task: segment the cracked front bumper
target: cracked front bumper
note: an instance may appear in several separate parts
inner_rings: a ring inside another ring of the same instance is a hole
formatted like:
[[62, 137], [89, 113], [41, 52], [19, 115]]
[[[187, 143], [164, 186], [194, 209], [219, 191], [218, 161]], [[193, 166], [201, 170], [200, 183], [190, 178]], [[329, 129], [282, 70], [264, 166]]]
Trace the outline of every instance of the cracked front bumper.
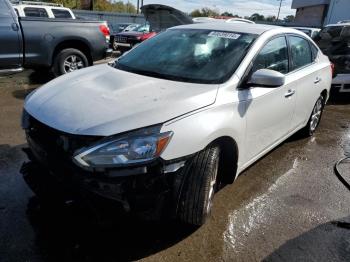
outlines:
[[[114, 177], [107, 177], [105, 172], [89, 172], [62, 162], [52, 163], [52, 161], [39, 159], [38, 153], [28, 148], [24, 150], [31, 161], [22, 165], [21, 172], [25, 180], [34, 193], [41, 199], [56, 201], [66, 202], [75, 200], [94, 203], [94, 209], [99, 209], [99, 203], [104, 201], [112, 204], [114, 208], [120, 209], [125, 212], [132, 213], [147, 219], [158, 219], [164, 216], [170, 217], [174, 217], [176, 213], [178, 199], [182, 181], [182, 167], [175, 172], [164, 172], [164, 165], [160, 163], [154, 163], [147, 166], [137, 167], [132, 169], [118, 170], [118, 176]], [[173, 164], [169, 164], [170, 171]]]

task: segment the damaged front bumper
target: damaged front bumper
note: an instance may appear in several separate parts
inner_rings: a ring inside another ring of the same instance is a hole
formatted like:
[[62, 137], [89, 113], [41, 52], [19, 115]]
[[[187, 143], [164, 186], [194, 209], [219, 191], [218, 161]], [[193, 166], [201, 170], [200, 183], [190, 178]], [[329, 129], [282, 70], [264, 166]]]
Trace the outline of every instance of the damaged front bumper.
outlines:
[[[35, 194], [41, 199], [64, 202], [84, 202], [90, 207], [92, 202], [94, 210], [98, 210], [101, 207], [105, 208], [106, 203], [110, 203], [111, 208], [117, 209], [149, 219], [158, 219], [164, 216], [169, 217], [175, 217], [183, 178], [183, 171], [186, 160], [167, 163], [159, 161], [144, 166], [120, 169], [89, 172], [78, 167], [71, 163], [60, 161], [54, 163], [48, 159], [43, 159], [42, 153], [32, 147], [24, 149], [30, 161], [22, 165], [21, 172], [26, 182]], [[100, 205], [101, 201], [104, 203]]]

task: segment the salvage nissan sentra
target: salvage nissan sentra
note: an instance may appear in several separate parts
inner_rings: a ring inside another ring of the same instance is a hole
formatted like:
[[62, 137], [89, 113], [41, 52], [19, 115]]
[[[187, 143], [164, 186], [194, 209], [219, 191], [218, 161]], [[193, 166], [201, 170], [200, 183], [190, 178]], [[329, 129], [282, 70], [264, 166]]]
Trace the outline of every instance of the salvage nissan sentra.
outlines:
[[[221, 23], [196, 24], [174, 27], [143, 43], [111, 64], [92, 67], [57, 78], [30, 94], [26, 99], [22, 121], [29, 147], [27, 152], [31, 162], [23, 167], [22, 172], [26, 175], [30, 164], [40, 168], [42, 176], [32, 188], [42, 199], [62, 187], [77, 195], [86, 194], [109, 200], [131, 213], [154, 215], [171, 214], [181, 221], [195, 225], [203, 224], [210, 213], [214, 195], [222, 184], [233, 182], [238, 174], [289, 137], [298, 131], [308, 136], [312, 135], [319, 124], [324, 106], [328, 98], [332, 77], [331, 64], [311, 39], [297, 30], [272, 26], [247, 24]], [[54, 189], [40, 190], [49, 188], [47, 180]]]

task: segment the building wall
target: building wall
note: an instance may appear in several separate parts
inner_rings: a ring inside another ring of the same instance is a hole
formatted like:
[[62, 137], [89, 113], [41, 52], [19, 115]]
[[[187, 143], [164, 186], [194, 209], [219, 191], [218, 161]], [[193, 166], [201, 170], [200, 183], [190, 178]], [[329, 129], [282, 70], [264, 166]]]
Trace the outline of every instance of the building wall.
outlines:
[[297, 10], [295, 19], [295, 23], [301, 26], [308, 26], [321, 27], [323, 23], [324, 16], [327, 5], [318, 5], [314, 6], [311, 6], [299, 8]]
[[338, 22], [344, 20], [350, 20], [350, 1], [348, 0], [332, 0], [330, 4], [328, 12], [324, 25], [337, 23]]
[[315, 6], [320, 5], [325, 5], [329, 4], [331, 0], [293, 0], [292, 5], [292, 9], [297, 9], [303, 7]]

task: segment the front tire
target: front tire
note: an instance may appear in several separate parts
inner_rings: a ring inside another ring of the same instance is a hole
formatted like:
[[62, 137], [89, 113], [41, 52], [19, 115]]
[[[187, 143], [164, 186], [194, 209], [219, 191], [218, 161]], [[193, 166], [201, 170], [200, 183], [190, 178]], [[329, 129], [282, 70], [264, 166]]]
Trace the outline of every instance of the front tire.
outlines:
[[301, 131], [301, 132], [304, 136], [308, 137], [312, 136], [315, 132], [320, 123], [324, 107], [325, 103], [324, 97], [321, 95], [318, 99], [312, 111], [311, 115], [307, 124]]
[[212, 146], [202, 151], [196, 155], [190, 164], [185, 175], [185, 179], [182, 192], [181, 193], [178, 214], [179, 220], [188, 224], [199, 226], [204, 224], [210, 214], [214, 195], [217, 188], [217, 178], [219, 165], [220, 149], [218, 146]]
[[53, 69], [54, 75], [58, 76], [78, 70], [86, 67], [89, 66], [88, 60], [84, 53], [77, 49], [72, 48], [68, 48], [63, 50], [58, 53], [54, 60]]

